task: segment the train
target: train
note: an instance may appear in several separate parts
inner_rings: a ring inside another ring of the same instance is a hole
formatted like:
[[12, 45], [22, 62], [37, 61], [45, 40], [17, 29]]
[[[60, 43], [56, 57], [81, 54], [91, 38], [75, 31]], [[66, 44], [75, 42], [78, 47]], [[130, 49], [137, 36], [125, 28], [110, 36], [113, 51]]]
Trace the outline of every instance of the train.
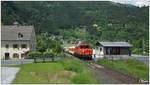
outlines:
[[89, 44], [88, 44], [84, 41], [79, 41], [77, 45], [76, 43], [76, 46], [69, 47], [67, 48], [63, 48], [67, 50], [65, 51], [68, 52], [70, 54], [74, 55], [74, 56], [79, 58], [82, 59], [87, 60], [91, 60], [92, 58], [92, 54], [93, 50], [91, 49]]
[[64, 47], [63, 50], [65, 52], [73, 55], [74, 54], [75, 46], [70, 46], [72, 47]]

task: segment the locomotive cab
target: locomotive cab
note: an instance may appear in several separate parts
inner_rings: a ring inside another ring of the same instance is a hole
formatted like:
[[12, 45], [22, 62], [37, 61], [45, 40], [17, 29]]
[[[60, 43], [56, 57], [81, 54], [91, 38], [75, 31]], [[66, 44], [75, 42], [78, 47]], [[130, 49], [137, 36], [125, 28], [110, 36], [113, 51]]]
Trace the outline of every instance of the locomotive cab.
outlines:
[[74, 52], [75, 56], [76, 56], [80, 58], [87, 59], [92, 59], [92, 50], [88, 44], [82, 41], [83, 42], [79, 42], [76, 47], [75, 50], [75, 54]]

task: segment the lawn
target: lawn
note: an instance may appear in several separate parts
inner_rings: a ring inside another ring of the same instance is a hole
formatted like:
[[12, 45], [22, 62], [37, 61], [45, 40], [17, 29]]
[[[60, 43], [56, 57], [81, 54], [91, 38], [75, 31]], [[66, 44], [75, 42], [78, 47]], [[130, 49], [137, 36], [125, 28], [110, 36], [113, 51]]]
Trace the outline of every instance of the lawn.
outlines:
[[78, 61], [71, 58], [64, 58], [57, 62], [41, 63], [32, 63], [30, 64], [14, 65], [10, 67], [20, 67], [21, 69], [17, 74], [15, 80], [14, 79], [13, 84], [20, 84], [18, 83], [25, 84], [62, 84], [92, 84], [90, 83], [96, 84], [100, 82], [94, 77], [93, 73], [86, 68], [83, 63], [83, 62]]
[[127, 73], [131, 75], [133, 75], [137, 77], [142, 79], [147, 80], [149, 79], [149, 67], [145, 64], [139, 61], [140, 60], [132, 59], [122, 60], [118, 60], [112, 61], [106, 60], [102, 59], [104, 60], [99, 60], [98, 63], [103, 64], [105, 65], [121, 71]]

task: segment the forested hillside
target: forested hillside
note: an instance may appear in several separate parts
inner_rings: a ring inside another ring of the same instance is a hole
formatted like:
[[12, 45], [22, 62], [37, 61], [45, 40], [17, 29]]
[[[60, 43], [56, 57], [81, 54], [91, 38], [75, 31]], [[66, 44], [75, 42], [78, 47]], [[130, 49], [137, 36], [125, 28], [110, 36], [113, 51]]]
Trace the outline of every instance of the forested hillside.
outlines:
[[59, 35], [60, 40], [63, 39], [61, 40], [69, 41], [69, 43], [71, 43], [70, 41], [84, 40], [83, 39], [84, 30], [83, 32], [83, 26], [87, 26], [86, 29], [86, 40], [92, 45], [94, 45], [96, 41], [126, 41], [134, 45], [133, 52], [142, 52], [142, 41], [144, 38], [146, 51], [148, 54], [149, 26], [149, 7], [141, 7], [141, 8], [134, 6], [130, 5], [126, 5], [110, 2], [101, 2], [103, 1], [95, 2], [63, 2], [56, 2], [52, 1], [46, 2], [47, 1], [41, 2], [20, 2], [16, 1], [16, 2], [3, 1], [2, 4], [2, 10], [1, 15], [2, 25], [11, 25], [14, 21], [18, 21], [21, 25], [34, 25], [35, 27], [36, 33], [37, 35], [44, 32], [48, 32], [48, 34]]

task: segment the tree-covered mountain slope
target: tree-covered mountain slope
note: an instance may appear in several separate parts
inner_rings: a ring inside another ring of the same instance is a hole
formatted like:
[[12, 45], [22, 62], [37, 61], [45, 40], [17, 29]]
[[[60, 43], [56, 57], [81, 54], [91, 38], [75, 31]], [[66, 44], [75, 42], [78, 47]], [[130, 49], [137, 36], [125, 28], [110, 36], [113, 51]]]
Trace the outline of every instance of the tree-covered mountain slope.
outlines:
[[100, 1], [92, 1], [94, 2], [88, 1], [84, 2], [80, 1], [76, 2], [72, 1], [71, 2], [47, 1], [49, 2], [44, 1], [40, 1], [36, 2], [32, 1], [28, 2], [18, 1], [12, 2], [14, 1], [3, 1], [2, 4], [1, 20], [3, 25], [11, 25], [14, 21], [18, 21], [21, 25], [34, 25], [35, 27], [36, 33], [39, 34], [42, 32], [47, 32], [50, 34], [58, 35], [62, 37], [63, 37], [63, 39], [67, 41], [78, 40], [82, 40], [83, 38], [83, 27], [81, 26], [87, 26], [86, 34], [87, 40], [88, 42], [92, 44], [96, 41], [127, 41], [131, 43], [137, 48], [142, 48], [142, 42], [143, 38], [145, 40], [145, 44], [146, 50], [148, 50], [149, 28], [149, 7], [136, 7], [136, 6], [120, 4], [112, 2]]

